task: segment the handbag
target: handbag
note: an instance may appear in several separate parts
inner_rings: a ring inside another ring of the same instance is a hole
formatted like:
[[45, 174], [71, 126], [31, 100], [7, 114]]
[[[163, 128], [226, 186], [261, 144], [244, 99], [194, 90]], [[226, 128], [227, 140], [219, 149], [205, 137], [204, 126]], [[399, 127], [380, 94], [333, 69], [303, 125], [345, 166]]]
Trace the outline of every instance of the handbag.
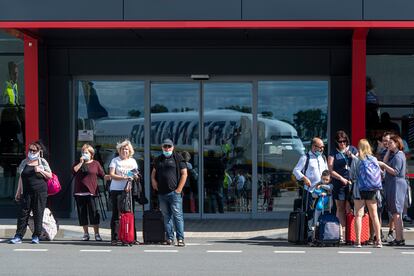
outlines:
[[57, 176], [58, 175], [56, 175], [52, 173], [52, 178], [48, 179], [47, 182], [48, 192], [48, 196], [57, 194], [57, 193], [61, 191], [61, 185]]
[[148, 200], [145, 195], [145, 191], [143, 183], [141, 181], [142, 178], [140, 176], [138, 179], [134, 180], [132, 180], [132, 193], [133, 199], [139, 203], [140, 205], [144, 205], [148, 203]]

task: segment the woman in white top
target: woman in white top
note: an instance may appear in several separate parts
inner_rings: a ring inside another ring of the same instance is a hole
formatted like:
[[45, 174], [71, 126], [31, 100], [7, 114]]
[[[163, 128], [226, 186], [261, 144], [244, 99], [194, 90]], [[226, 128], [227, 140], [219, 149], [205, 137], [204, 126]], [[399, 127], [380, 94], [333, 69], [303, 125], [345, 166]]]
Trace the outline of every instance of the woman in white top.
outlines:
[[129, 140], [126, 140], [122, 142], [117, 144], [116, 148], [119, 155], [118, 157], [113, 158], [109, 166], [109, 173], [111, 177], [110, 193], [111, 197], [112, 207], [111, 230], [111, 245], [117, 245], [118, 239], [119, 219], [120, 213], [118, 207], [120, 206], [122, 193], [124, 190], [128, 192], [130, 191], [131, 187], [126, 185], [128, 180], [131, 176], [131, 171], [138, 170], [138, 166], [136, 160], [133, 158], [134, 150]]

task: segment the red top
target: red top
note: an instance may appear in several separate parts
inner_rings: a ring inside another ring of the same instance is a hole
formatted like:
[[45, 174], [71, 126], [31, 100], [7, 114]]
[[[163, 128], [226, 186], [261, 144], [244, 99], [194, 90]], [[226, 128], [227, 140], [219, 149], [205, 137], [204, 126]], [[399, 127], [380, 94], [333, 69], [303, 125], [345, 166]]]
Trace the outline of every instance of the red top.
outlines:
[[[85, 162], [83, 166], [87, 165], [87, 172], [82, 172], [82, 167], [76, 172], [72, 169], [74, 174], [76, 174], [75, 180], [75, 184], [74, 193], [89, 193], [93, 195], [97, 195], [97, 177], [104, 178], [105, 174], [101, 166], [98, 161], [94, 160], [92, 162], [87, 164]], [[76, 163], [73, 167], [77, 165]]]

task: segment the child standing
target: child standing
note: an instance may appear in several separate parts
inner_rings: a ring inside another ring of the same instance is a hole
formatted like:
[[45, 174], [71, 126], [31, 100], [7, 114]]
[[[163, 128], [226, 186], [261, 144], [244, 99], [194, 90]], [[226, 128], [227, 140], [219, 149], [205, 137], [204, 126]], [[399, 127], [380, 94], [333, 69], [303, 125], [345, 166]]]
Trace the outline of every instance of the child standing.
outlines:
[[321, 183], [317, 184], [313, 192], [312, 191], [312, 195], [316, 200], [315, 201], [314, 222], [314, 226], [318, 226], [318, 219], [321, 214], [325, 212], [330, 212], [332, 205], [332, 199], [331, 192], [333, 188], [333, 185], [329, 182], [331, 182], [331, 178], [329, 170], [326, 170], [322, 172], [321, 179]]

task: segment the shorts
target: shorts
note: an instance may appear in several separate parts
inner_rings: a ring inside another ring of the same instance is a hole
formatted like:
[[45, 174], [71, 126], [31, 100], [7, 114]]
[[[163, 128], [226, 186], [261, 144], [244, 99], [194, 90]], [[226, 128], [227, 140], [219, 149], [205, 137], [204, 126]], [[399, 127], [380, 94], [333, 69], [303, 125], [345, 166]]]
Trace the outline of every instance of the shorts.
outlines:
[[377, 191], [360, 191], [360, 194], [361, 200], [375, 200], [376, 202], [377, 198]]
[[350, 201], [350, 190], [348, 185], [342, 185], [342, 183], [338, 181], [333, 183], [333, 190], [332, 195], [334, 200]]

